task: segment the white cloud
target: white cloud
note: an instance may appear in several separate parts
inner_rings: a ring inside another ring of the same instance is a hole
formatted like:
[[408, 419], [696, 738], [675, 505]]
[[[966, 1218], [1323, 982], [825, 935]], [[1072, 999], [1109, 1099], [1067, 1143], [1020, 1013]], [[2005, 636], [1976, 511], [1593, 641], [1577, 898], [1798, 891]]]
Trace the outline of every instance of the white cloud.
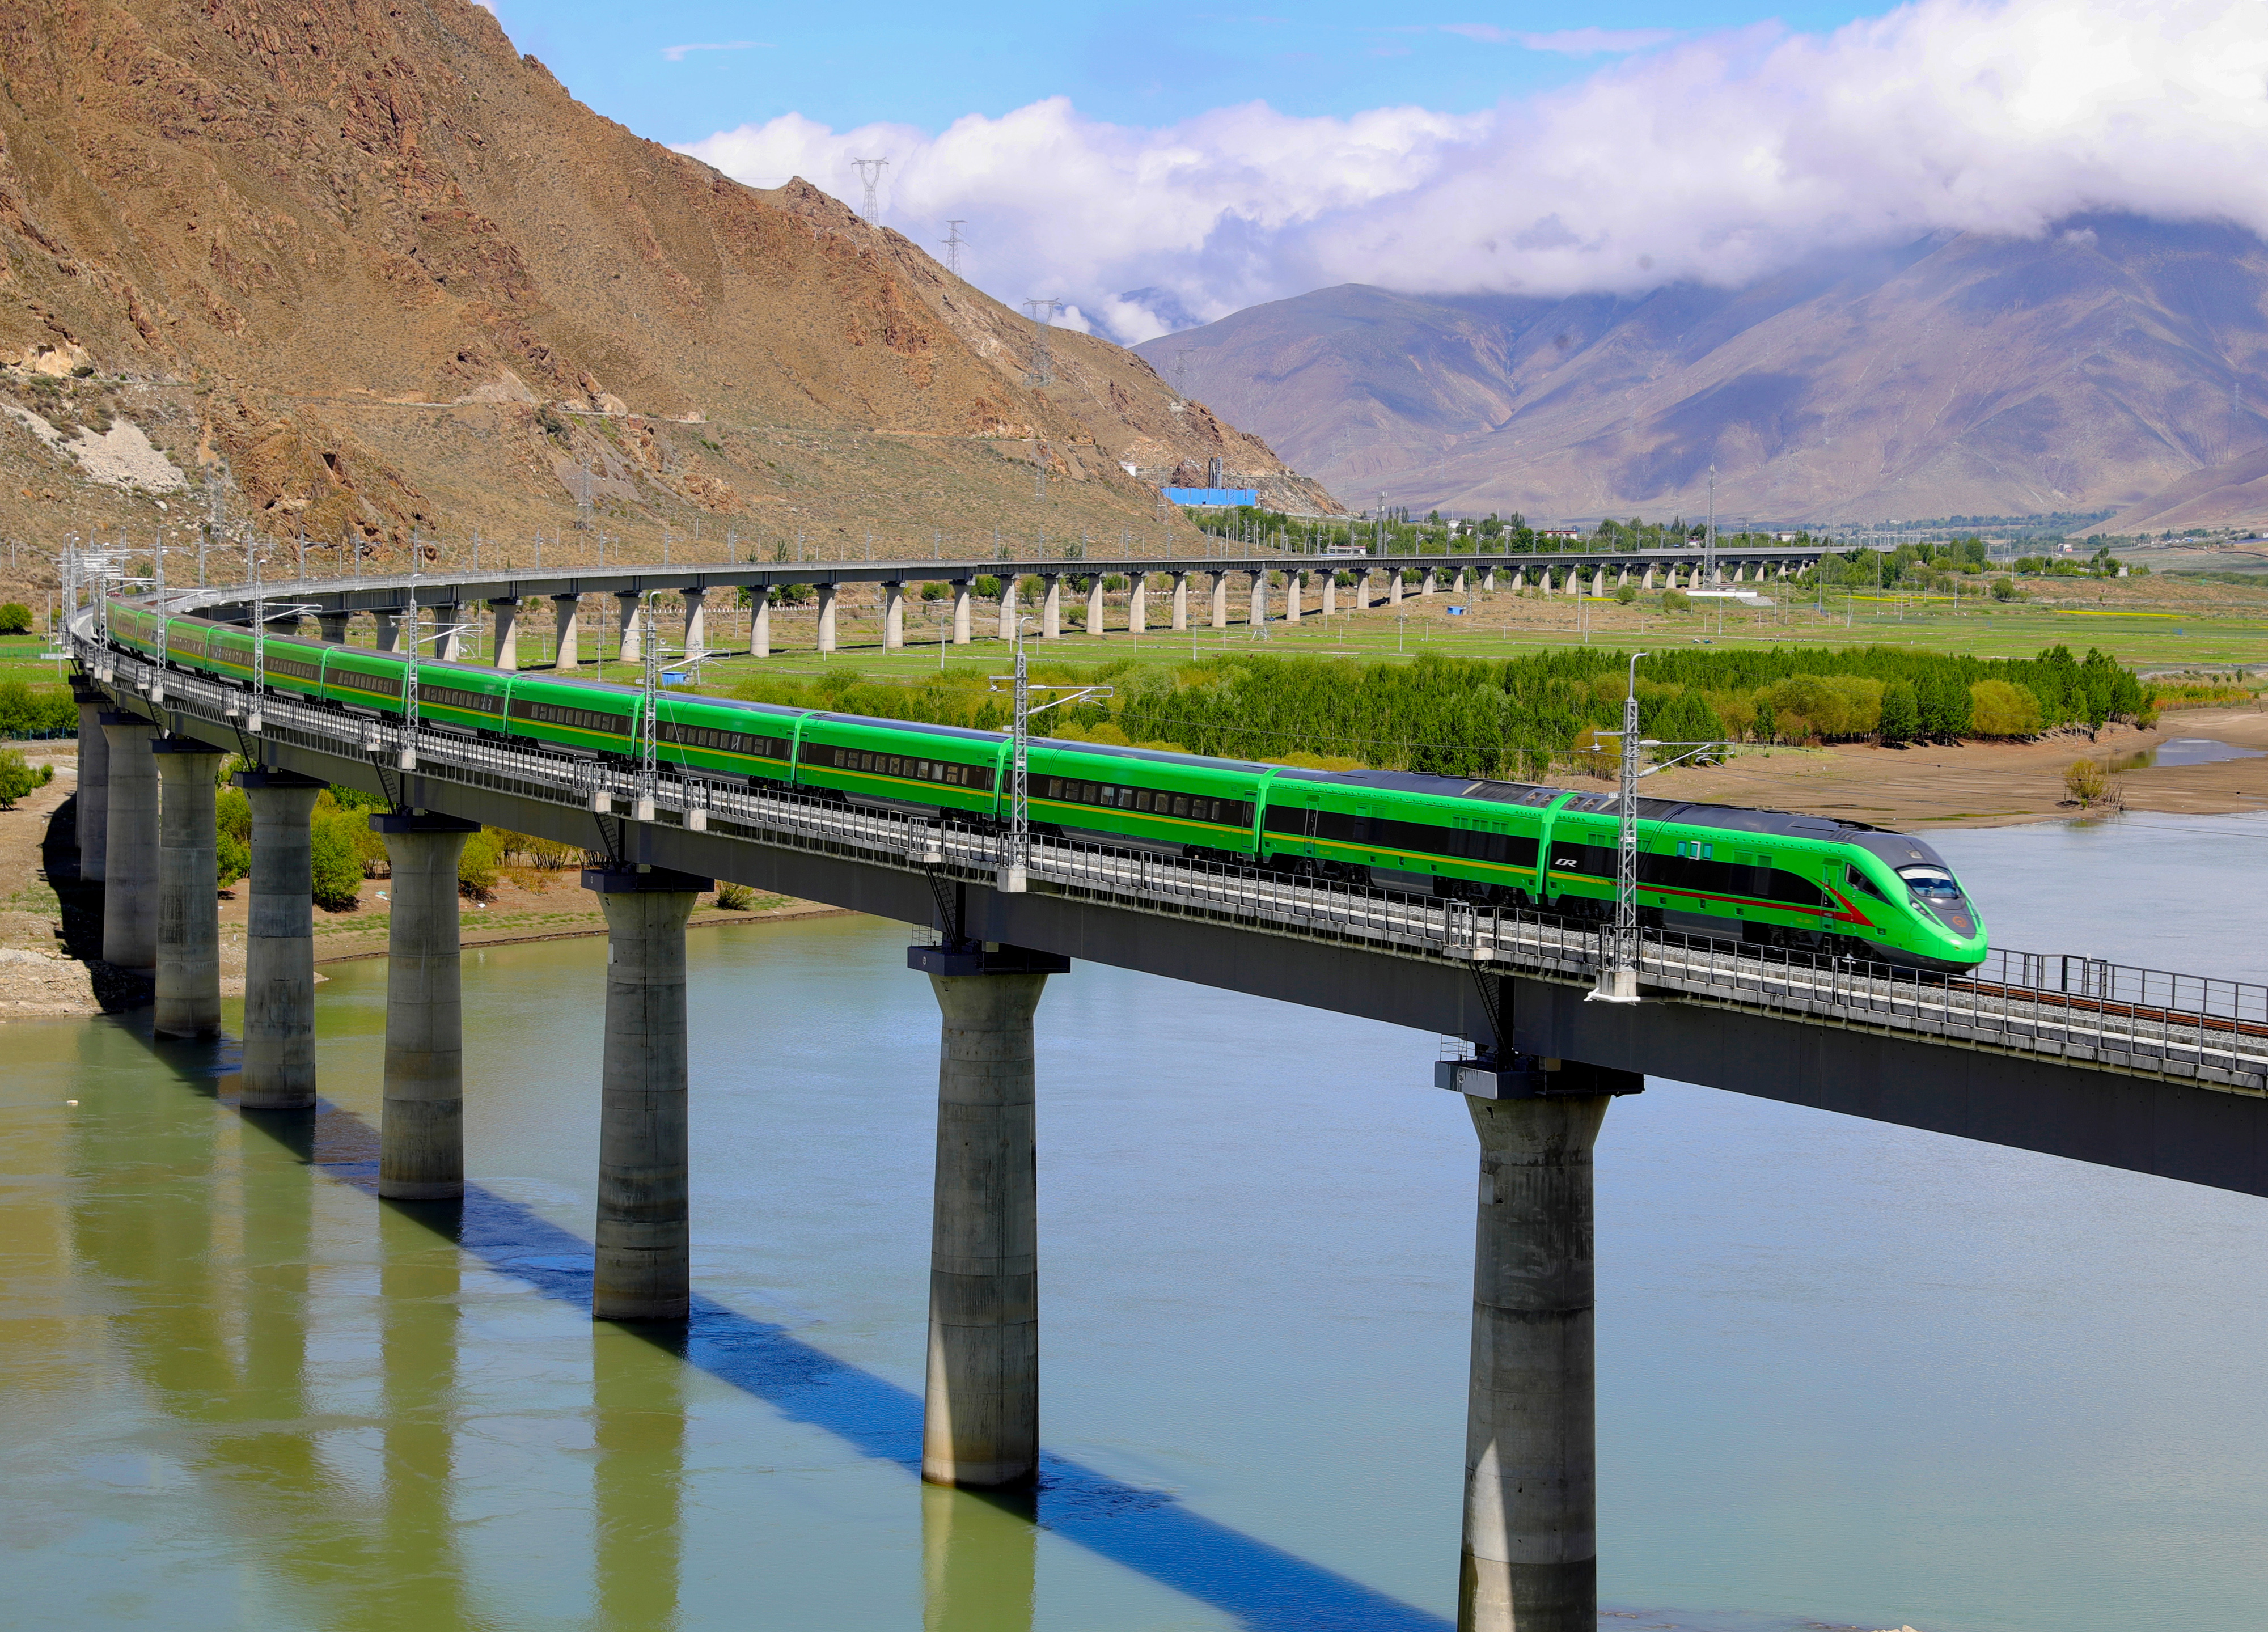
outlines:
[[1341, 119], [1296, 119], [1260, 104], [1223, 108], [1160, 130], [1101, 124], [1055, 98], [993, 119], [971, 114], [934, 136], [904, 126], [834, 132], [794, 114], [714, 136], [686, 149], [741, 179], [774, 186], [792, 173], [855, 198], [850, 154], [892, 154], [885, 219], [926, 244], [942, 239], [946, 217], [966, 217], [971, 279], [1000, 297], [1060, 296], [1116, 337], [1135, 341], [1165, 327], [1120, 292], [1154, 289], [1202, 319], [1322, 284], [1357, 280], [1419, 290], [1491, 290], [1543, 293], [1646, 287], [1679, 277], [1742, 283], [1815, 251], [1963, 229], [2032, 235], [2089, 209], [2229, 219], [2268, 233], [2268, 0], [1922, 0], [1825, 34], [1793, 34], [1772, 25], [1699, 38], [1605, 68], [1574, 86], [1473, 116], [1386, 107]]
[[666, 61], [676, 62], [683, 62], [688, 54], [697, 52], [728, 52], [755, 48], [777, 48], [772, 43], [745, 40], [725, 42], [680, 44], [663, 48], [660, 53]]

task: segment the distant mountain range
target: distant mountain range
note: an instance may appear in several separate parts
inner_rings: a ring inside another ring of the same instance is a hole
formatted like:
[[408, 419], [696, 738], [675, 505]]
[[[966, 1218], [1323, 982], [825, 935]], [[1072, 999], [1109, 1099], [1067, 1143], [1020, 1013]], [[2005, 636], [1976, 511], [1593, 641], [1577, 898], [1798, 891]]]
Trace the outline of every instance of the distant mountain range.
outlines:
[[1361, 509], [1377, 504], [1556, 518], [1702, 512], [1713, 462], [1719, 520], [1825, 521], [2119, 509], [2116, 527], [2169, 527], [2268, 515], [2268, 245], [2235, 227], [2097, 217], [2066, 221], [2037, 239], [1939, 234], [1885, 253], [1826, 256], [1741, 289], [1680, 283], [1639, 295], [1420, 297], [1350, 284], [1263, 305], [1137, 347], [1173, 383]]

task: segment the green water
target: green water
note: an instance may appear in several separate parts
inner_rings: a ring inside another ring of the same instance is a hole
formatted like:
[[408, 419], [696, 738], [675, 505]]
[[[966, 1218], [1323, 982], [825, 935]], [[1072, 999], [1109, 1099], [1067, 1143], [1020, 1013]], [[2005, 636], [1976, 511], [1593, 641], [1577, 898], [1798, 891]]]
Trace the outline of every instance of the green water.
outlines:
[[[468, 954], [468, 1160], [478, 1191], [462, 1216], [382, 1205], [370, 1196], [384, 966], [339, 965], [318, 992], [326, 1114], [312, 1122], [237, 1113], [227, 1049], [151, 1044], [131, 1019], [12, 1025], [0, 1102], [0, 1525], [6, 1625], [142, 1628], [923, 1628], [932, 1632], [1440, 1628], [1453, 1613], [1470, 1242], [1471, 1136], [1459, 1102], [1428, 1087], [1432, 1037], [1090, 967], [1053, 981], [1040, 1012], [1046, 1487], [1029, 1512], [921, 1487], [913, 1474], [925, 1291], [936, 1011], [893, 926], [840, 918], [693, 934], [696, 1321], [673, 1344], [586, 1320], [602, 943], [559, 942]], [[1941, 1632], [2255, 1628], [2268, 1592], [2258, 1357], [2268, 1340], [2267, 1203], [1659, 1082], [1612, 1112], [1600, 1148], [1602, 1581], [1616, 1624], [1749, 1629], [1824, 1622]], [[2074, 945], [2259, 976], [2252, 903], [2228, 904], [2228, 866], [2258, 852], [2257, 822], [1936, 835], [2004, 936]], [[2100, 881], [2077, 908], [2051, 886], [2079, 875]]]

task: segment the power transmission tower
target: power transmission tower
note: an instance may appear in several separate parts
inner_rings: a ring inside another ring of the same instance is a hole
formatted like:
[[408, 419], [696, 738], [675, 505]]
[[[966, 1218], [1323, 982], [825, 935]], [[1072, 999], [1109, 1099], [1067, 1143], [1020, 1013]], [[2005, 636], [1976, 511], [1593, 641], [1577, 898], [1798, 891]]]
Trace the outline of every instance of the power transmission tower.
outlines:
[[1031, 385], [1035, 388], [1044, 388], [1052, 383], [1051, 363], [1049, 333], [1053, 317], [1064, 309], [1064, 302], [1056, 298], [1027, 298], [1024, 303], [1035, 327]]
[[957, 276], [962, 271], [961, 252], [968, 241], [959, 233], [959, 228], [966, 223], [965, 218], [948, 220], [949, 235], [944, 242], [948, 270]]
[[890, 161], [886, 155], [875, 158], [852, 158], [850, 161], [858, 169], [864, 186], [863, 217], [870, 225], [878, 224], [878, 190], [880, 180]]

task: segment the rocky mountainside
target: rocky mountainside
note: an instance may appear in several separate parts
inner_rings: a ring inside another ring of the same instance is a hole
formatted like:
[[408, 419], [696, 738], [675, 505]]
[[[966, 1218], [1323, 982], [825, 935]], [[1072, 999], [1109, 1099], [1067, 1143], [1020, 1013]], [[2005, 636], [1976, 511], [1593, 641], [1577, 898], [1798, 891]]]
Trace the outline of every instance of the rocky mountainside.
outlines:
[[[468, 0], [60, 0], [0, 11], [0, 530], [24, 539], [142, 528], [222, 508], [273, 534], [394, 550], [411, 535], [614, 534], [650, 548], [662, 527], [770, 548], [799, 533], [828, 550], [873, 534], [894, 554], [945, 533], [958, 544], [1161, 526], [1152, 481], [1224, 462], [1265, 476], [1281, 502], [1329, 504], [1254, 438], [1179, 400], [1141, 359], [1097, 339], [1057, 332], [1042, 371], [1034, 326], [806, 183], [756, 192], [592, 114]], [[1051, 477], [1035, 500], [1035, 449]]]
[[1353, 504], [1388, 504], [1556, 518], [1698, 511], [1714, 462], [1719, 515], [1771, 520], [1860, 519], [2124, 508], [2268, 440], [2268, 394], [2245, 385], [2268, 358], [2268, 245], [2235, 228], [2105, 217], [2068, 222], [2037, 240], [1941, 236], [1877, 254], [1829, 256], [1742, 290], [1681, 284], [1629, 298], [1415, 297], [1344, 285], [1257, 308], [1138, 347], [1167, 375], [1259, 434]]

